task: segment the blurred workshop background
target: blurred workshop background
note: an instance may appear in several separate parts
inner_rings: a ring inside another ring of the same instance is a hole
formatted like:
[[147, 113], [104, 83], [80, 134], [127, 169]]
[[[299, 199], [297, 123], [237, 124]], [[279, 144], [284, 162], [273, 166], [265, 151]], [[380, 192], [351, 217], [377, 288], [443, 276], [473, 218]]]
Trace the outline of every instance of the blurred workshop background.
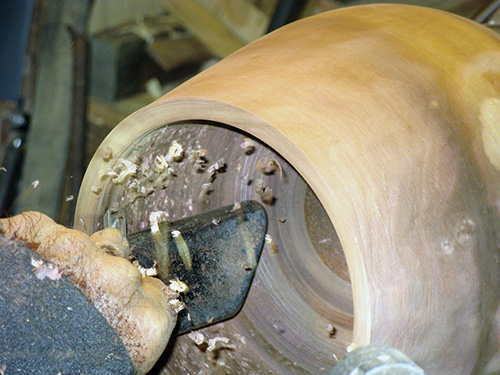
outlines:
[[[90, 0], [2, 0], [0, 4], [0, 119], [1, 123], [0, 154], [0, 210], [2, 216], [29, 210], [39, 210], [67, 225], [71, 225], [79, 186], [88, 162], [104, 137], [125, 117], [154, 100], [207, 67], [261, 36], [294, 20], [337, 8], [384, 1], [355, 0]], [[500, 2], [488, 0], [416, 0], [391, 2], [425, 6], [449, 11], [485, 24], [495, 29], [500, 21], [496, 11]]]

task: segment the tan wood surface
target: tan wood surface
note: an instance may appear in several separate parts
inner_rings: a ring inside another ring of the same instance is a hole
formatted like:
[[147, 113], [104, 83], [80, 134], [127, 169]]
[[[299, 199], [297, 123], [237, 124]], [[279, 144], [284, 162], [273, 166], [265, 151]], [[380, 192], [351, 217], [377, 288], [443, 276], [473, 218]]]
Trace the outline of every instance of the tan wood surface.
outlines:
[[[326, 13], [294, 23], [247, 46], [122, 122], [103, 143], [100, 150], [110, 147], [118, 154], [140, 136], [159, 126], [180, 120], [200, 119], [217, 121], [243, 130], [266, 142], [292, 164], [310, 185], [323, 204], [339, 235], [348, 263], [354, 295], [354, 344], [359, 345], [375, 342], [389, 344], [403, 351], [432, 375], [499, 373], [493, 361], [499, 350], [500, 255], [498, 250], [500, 185], [500, 42], [496, 34], [470, 21], [438, 11], [414, 7], [388, 5], [349, 8]], [[77, 219], [81, 219], [80, 228], [91, 230], [98, 198], [89, 191], [106, 163], [98, 151], [87, 173], [78, 204]]]

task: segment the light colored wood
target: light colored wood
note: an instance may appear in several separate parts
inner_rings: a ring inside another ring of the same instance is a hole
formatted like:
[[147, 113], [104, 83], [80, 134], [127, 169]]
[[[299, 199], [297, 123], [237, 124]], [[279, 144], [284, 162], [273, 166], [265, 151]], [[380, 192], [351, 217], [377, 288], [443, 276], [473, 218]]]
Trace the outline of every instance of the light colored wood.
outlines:
[[162, 0], [161, 2], [169, 12], [179, 19], [184, 26], [211, 52], [216, 56], [223, 57], [228, 55], [261, 36], [266, 32], [270, 18], [262, 11], [251, 3], [244, 0]]
[[169, 36], [164, 36], [160, 35], [155, 37], [153, 42], [147, 45], [147, 51], [148, 53], [160, 67], [166, 71], [170, 71], [183, 65], [191, 63], [200, 63], [210, 57], [209, 53], [206, 50], [194, 37], [176, 38], [172, 38]]
[[[326, 13], [296, 22], [249, 45], [123, 121], [102, 144], [101, 151], [110, 146], [119, 154], [140, 136], [163, 124], [183, 120], [201, 119], [220, 122], [247, 132], [262, 140], [288, 160], [305, 179], [320, 199], [337, 231], [347, 258], [354, 295], [354, 344], [359, 345], [375, 342], [391, 345], [403, 351], [431, 375], [500, 373], [493, 360], [499, 352], [500, 255], [498, 250], [500, 194], [500, 41], [495, 33], [468, 20], [441, 12], [416, 7], [383, 5], [348, 8]], [[92, 228], [98, 200], [90, 191], [105, 163], [98, 151], [84, 179], [76, 217], [84, 223], [79, 228]]]

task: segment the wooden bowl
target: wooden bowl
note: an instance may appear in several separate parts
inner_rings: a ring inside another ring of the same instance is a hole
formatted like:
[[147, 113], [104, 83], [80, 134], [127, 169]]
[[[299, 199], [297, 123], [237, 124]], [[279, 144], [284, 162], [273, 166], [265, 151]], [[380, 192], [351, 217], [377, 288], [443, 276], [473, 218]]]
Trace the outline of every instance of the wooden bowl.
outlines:
[[[348, 266], [353, 295], [354, 319], [352, 342], [356, 345], [384, 343], [401, 350], [431, 374], [461, 374], [500, 373], [498, 354], [500, 336], [498, 306], [500, 299], [499, 231], [500, 181], [500, 41], [495, 33], [469, 20], [442, 12], [418, 7], [394, 5], [372, 5], [337, 10], [295, 22], [250, 44], [123, 121], [104, 141], [87, 170], [78, 201], [76, 219], [77, 227], [89, 231], [96, 230], [103, 210], [101, 202], [105, 189], [99, 195], [90, 191], [93, 185], [104, 188], [98, 172], [111, 165], [107, 154], [111, 149], [114, 157], [119, 157], [138, 139], [165, 125], [193, 121], [212, 122], [250, 135], [288, 162], [307, 183], [322, 204], [338, 235]], [[340, 351], [331, 353], [339, 359], [351, 340], [347, 335]], [[303, 367], [304, 373], [328, 373], [328, 369]], [[287, 350], [283, 349], [268, 356], [275, 359]], [[309, 355], [307, 348], [299, 348], [304, 354], [304, 362]], [[288, 211], [287, 216], [304, 214]]]

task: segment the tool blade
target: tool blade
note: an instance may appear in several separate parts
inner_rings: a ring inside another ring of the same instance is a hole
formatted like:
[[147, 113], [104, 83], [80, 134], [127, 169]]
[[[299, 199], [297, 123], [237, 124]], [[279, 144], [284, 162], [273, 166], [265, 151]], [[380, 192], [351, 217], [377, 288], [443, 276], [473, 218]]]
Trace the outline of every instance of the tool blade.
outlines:
[[132, 253], [142, 267], [149, 268], [156, 264], [160, 278], [168, 285], [170, 280], [180, 280], [188, 286], [189, 290], [180, 296], [187, 307], [179, 313], [176, 333], [180, 334], [231, 318], [240, 310], [249, 290], [263, 247], [267, 230], [267, 217], [264, 207], [256, 201], [246, 201], [233, 205], [224, 207], [172, 222], [159, 224], [162, 243], [158, 244], [158, 231], [154, 237], [150, 229], [127, 235]]

